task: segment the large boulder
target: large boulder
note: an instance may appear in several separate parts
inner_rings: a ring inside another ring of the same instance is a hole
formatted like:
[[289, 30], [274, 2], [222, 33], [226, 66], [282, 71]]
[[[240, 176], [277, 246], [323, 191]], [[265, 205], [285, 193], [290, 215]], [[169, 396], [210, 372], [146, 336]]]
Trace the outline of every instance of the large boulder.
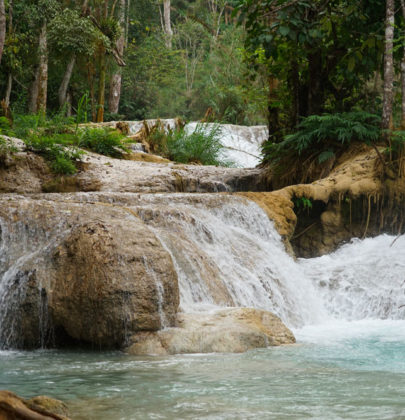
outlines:
[[295, 343], [294, 335], [281, 321], [277, 316], [267, 311], [250, 308], [227, 308], [211, 313], [179, 313], [176, 327], [162, 330], [155, 333], [138, 333], [131, 338], [132, 343], [126, 351], [131, 354], [140, 355], [150, 354], [161, 355], [181, 353], [208, 353], [215, 352], [236, 353], [245, 352], [252, 349]]
[[98, 348], [122, 347], [130, 336], [139, 331], [154, 331], [166, 326], [173, 325], [179, 302], [177, 275], [170, 256], [153, 232], [127, 208], [102, 203], [69, 202], [2, 195], [0, 199], [1, 260], [0, 285], [6, 292], [1, 296], [0, 319], [0, 342], [6, 346], [29, 348], [55, 343], [61, 345], [77, 342], [87, 343]]

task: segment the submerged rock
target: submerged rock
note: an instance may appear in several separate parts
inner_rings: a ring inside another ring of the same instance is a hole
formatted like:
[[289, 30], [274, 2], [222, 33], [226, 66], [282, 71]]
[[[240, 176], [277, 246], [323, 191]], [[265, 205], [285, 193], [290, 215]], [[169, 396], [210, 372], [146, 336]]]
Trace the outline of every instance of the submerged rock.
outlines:
[[182, 353], [208, 353], [215, 352], [238, 353], [257, 348], [295, 343], [294, 335], [281, 321], [277, 316], [267, 311], [250, 308], [228, 308], [211, 313], [178, 313], [177, 327], [162, 330], [155, 333], [141, 333], [131, 337], [132, 345], [128, 347], [127, 352], [136, 355], [154, 354], [159, 355]]
[[66, 405], [61, 401], [49, 397], [43, 396], [35, 397], [29, 400], [22, 399], [15, 394], [9, 391], [0, 391], [0, 420], [68, 420], [68, 410]]

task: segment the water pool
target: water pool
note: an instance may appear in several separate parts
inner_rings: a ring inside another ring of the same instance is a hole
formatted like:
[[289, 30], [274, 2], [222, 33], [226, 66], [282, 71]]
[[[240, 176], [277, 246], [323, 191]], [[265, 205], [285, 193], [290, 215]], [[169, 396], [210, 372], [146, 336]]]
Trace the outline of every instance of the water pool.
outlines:
[[68, 404], [73, 419], [105, 420], [146, 419], [400, 419], [405, 417], [405, 321], [364, 320], [353, 322], [335, 322], [296, 330], [298, 345], [257, 350], [242, 354], [179, 355], [166, 357], [134, 357], [118, 352], [41, 351], [27, 352], [0, 352], [0, 388], [11, 390], [25, 397], [44, 394], [61, 399]]

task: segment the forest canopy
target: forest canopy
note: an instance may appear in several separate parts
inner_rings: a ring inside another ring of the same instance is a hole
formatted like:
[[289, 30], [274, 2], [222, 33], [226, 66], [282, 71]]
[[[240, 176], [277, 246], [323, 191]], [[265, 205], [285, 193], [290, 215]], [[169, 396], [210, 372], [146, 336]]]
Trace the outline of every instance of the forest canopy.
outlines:
[[383, 127], [405, 125], [405, 67], [404, 34], [405, 8], [403, 0], [221, 0], [0, 0], [0, 95], [3, 111], [19, 114], [41, 112], [75, 114], [84, 96], [89, 119], [100, 121], [116, 119], [138, 120], [148, 118], [182, 117], [187, 120], [204, 120], [249, 125], [269, 123], [271, 140], [277, 143], [287, 134], [293, 132], [303, 118], [326, 113], [342, 113], [361, 110], [374, 114], [383, 114]]

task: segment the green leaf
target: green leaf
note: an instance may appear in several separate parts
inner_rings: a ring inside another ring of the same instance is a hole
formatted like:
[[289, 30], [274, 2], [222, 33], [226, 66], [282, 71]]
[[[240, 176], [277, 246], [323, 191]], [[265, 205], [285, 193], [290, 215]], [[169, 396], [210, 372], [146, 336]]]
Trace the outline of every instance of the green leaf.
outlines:
[[288, 27], [284, 26], [280, 26], [279, 31], [279, 33], [283, 36], [287, 36], [290, 31], [290, 29]]
[[348, 69], [350, 72], [354, 70], [355, 64], [355, 59], [354, 57], [350, 57], [350, 59], [348, 61]]

